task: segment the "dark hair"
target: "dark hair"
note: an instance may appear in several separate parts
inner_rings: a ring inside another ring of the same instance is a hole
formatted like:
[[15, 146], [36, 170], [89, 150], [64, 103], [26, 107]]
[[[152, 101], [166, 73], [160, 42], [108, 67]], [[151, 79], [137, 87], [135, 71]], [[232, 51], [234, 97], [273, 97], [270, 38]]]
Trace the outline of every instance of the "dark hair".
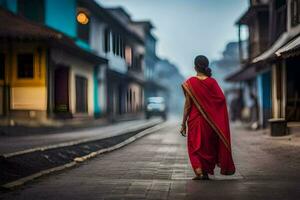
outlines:
[[207, 76], [210, 77], [212, 76], [212, 72], [210, 68], [209, 67], [209, 61], [206, 56], [200, 55], [198, 55], [194, 60], [195, 70], [200, 73], [202, 73]]

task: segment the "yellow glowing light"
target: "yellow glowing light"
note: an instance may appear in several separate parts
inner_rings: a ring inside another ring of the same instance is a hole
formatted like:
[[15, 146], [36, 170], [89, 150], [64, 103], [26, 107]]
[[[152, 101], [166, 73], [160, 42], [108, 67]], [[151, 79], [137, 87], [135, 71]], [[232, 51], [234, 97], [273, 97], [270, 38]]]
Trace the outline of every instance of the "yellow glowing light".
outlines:
[[89, 17], [87, 16], [88, 15], [82, 12], [81, 12], [77, 14], [77, 20], [79, 23], [84, 25], [89, 23]]

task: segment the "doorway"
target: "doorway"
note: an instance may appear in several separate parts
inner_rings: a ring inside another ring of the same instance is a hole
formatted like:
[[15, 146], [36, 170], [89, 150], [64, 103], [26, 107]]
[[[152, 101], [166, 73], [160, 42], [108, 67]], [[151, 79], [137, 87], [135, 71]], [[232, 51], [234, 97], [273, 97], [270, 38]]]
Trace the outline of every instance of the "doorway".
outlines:
[[300, 56], [296, 56], [298, 57], [292, 57], [288, 59], [287, 60], [286, 64], [287, 82], [287, 90], [286, 115], [286, 119], [289, 121], [300, 121], [300, 89], [299, 84], [300, 86], [300, 81], [299, 77], [300, 71], [299, 65], [300, 61]]
[[5, 83], [4, 85], [5, 73], [5, 55], [4, 53], [0, 53], [0, 115], [1, 117], [4, 113], [4, 87]]
[[54, 112], [58, 115], [62, 117], [66, 116], [65, 117], [69, 116], [70, 112], [69, 103], [69, 67], [61, 66], [59, 66], [56, 70], [55, 68], [54, 77], [55, 75], [54, 86]]
[[88, 111], [88, 99], [87, 94], [88, 96], [87, 85], [88, 87], [87, 79], [84, 77], [80, 76], [76, 76], [75, 78], [76, 86], [76, 112], [79, 113], [87, 113]]

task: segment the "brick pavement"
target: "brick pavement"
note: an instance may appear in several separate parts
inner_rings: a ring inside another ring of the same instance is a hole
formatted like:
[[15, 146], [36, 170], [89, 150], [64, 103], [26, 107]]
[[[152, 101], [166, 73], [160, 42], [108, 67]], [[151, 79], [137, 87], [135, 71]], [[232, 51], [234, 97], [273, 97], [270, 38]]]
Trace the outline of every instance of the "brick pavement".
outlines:
[[186, 150], [185, 139], [179, 135], [177, 125], [170, 121], [167, 127], [156, 133], [147, 136], [125, 147], [113, 152], [102, 155], [85, 163], [78, 167], [64, 172], [39, 179], [15, 191], [3, 194], [0, 199], [41, 199], [45, 200], [50, 199], [147, 199], [236, 199], [299, 199], [300, 174], [299, 170], [300, 164], [300, 149], [296, 146], [264, 136], [256, 132], [250, 132], [236, 127], [232, 129], [234, 158], [237, 166], [237, 175], [226, 177], [217, 174], [209, 181], [192, 181], [193, 174], [189, 164]]

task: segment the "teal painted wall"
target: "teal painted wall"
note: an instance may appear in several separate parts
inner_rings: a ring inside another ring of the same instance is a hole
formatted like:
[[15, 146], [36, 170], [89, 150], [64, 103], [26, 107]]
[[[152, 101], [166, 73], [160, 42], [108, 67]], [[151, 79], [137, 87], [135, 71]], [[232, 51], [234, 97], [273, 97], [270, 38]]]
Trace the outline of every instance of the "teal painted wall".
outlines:
[[94, 116], [96, 117], [100, 117], [101, 115], [101, 110], [99, 102], [99, 91], [98, 80], [99, 66], [96, 66], [94, 69], [93, 79], [94, 81]]
[[[57, 30], [62, 32], [73, 38], [77, 38], [77, 24], [76, 20], [77, 8], [77, 0], [44, 0], [45, 4], [45, 17], [44, 15], [45, 20], [44, 20], [46, 25]], [[16, 0], [0, 0], [0, 5], [6, 9], [12, 12], [17, 13], [18, 9], [18, 1]], [[87, 49], [89, 48], [89, 44], [81, 44], [84, 42], [78, 42], [80, 47]], [[28, 5], [29, 7], [33, 7], [32, 9], [37, 9], [33, 6]]]
[[44, 23], [45, 11], [45, 4], [44, 6], [45, 1], [43, 0], [31, 0], [29, 1], [23, 1], [21, 5], [19, 3], [18, 6], [18, 13], [22, 15], [28, 19], [39, 23]]
[[257, 79], [257, 93], [259, 105], [262, 106], [263, 104], [263, 88], [262, 79], [262, 75], [258, 75], [256, 79]]
[[271, 72], [265, 72], [265, 73], [258, 75], [257, 78], [258, 100], [260, 108], [260, 117], [261, 125], [265, 128], [267, 124], [267, 120], [271, 117]]
[[7, 9], [12, 12], [17, 13], [17, 0], [0, 0], [0, 5], [6, 9]]
[[271, 109], [271, 73], [269, 72], [265, 73], [264, 73], [262, 78], [263, 80], [262, 79], [263, 85], [263, 92], [264, 90], [263, 97], [264, 101], [263, 102], [263, 107], [269, 109]]
[[45, 0], [45, 24], [64, 33], [73, 38], [75, 38], [77, 34], [76, 23], [76, 17], [77, 1], [75, 0]]
[[84, 41], [80, 39], [77, 39], [76, 42], [77, 45], [82, 48], [88, 51], [91, 51], [91, 49], [89, 45], [89, 44]]

